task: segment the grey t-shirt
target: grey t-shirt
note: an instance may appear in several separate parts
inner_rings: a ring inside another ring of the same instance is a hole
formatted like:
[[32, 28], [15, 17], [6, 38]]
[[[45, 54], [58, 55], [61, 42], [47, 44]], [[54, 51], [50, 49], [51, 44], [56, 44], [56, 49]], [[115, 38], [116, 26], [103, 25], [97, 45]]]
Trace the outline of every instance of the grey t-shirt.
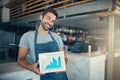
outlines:
[[[26, 48], [28, 49], [29, 56], [33, 59], [33, 61], [37, 60], [35, 58], [34, 43], [34, 39], [35, 31], [28, 31], [30, 32], [26, 32], [21, 38], [19, 45], [19, 47]], [[51, 41], [52, 41], [52, 39], [50, 35], [51, 34], [46, 35], [42, 36], [44, 35], [39, 35], [38, 33], [37, 38], [37, 43], [45, 43]], [[53, 37], [56, 41], [59, 48], [61, 48], [62, 47], [63, 49], [63, 43], [61, 37], [58, 35], [52, 32], [51, 32]]]

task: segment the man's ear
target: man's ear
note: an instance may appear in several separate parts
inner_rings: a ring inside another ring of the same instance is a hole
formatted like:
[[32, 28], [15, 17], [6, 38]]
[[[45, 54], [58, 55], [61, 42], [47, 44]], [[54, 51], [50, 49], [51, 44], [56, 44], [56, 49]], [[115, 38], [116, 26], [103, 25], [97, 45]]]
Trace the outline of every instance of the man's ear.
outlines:
[[40, 17], [40, 22], [42, 20], [43, 16], [41, 14]]

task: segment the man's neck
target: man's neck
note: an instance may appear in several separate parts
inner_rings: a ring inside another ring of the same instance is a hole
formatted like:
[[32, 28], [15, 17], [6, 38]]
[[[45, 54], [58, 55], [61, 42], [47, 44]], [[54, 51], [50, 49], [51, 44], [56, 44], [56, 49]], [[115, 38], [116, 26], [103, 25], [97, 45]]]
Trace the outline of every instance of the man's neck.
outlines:
[[48, 35], [48, 31], [45, 30], [41, 27], [43, 26], [39, 26], [38, 30], [38, 34], [43, 35]]

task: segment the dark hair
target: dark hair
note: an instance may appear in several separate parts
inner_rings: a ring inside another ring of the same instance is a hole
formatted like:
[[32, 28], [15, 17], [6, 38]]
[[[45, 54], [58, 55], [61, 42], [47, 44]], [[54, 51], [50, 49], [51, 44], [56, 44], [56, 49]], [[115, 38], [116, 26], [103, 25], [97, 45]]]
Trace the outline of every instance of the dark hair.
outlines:
[[57, 11], [51, 8], [47, 8], [47, 10], [46, 8], [42, 14], [43, 17], [49, 12], [53, 13], [56, 17], [57, 19], [58, 15]]

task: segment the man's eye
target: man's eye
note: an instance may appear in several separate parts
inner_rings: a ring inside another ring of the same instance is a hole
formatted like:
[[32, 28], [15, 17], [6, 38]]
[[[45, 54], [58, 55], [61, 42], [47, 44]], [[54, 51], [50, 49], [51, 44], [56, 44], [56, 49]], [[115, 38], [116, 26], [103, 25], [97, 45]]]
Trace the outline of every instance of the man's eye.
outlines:
[[50, 17], [46, 17], [46, 19], [50, 20], [51, 18]]
[[49, 16], [47, 19], [50, 20]]

